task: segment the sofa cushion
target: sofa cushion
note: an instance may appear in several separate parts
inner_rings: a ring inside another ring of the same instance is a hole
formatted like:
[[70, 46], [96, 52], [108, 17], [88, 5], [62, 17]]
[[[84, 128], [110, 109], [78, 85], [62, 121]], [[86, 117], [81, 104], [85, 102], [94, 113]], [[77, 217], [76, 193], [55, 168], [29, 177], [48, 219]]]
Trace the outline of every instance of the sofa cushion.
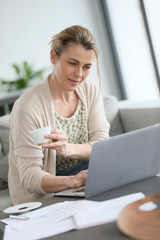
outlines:
[[3, 155], [7, 155], [9, 151], [9, 115], [5, 115], [5, 116], [0, 117], [0, 141], [2, 146], [2, 150], [1, 150], [3, 154]]
[[9, 143], [9, 115], [4, 115], [6, 116], [0, 117], [0, 189], [3, 189], [8, 187], [8, 161]]
[[2, 143], [0, 139], [0, 161], [1, 159], [4, 155], [2, 151]]
[[118, 106], [118, 101], [116, 97], [112, 96], [108, 95], [110, 96], [105, 97], [103, 100], [104, 104], [105, 114], [107, 119], [110, 124], [110, 136], [113, 136], [118, 135], [124, 132], [123, 131], [123, 130], [119, 115]]
[[[1, 177], [1, 172], [0, 174], [0, 190], [6, 188], [7, 186], [6, 181], [4, 181]], [[1, 162], [4, 156], [4, 154], [2, 152], [2, 146], [0, 142], [0, 173], [1, 171]], [[7, 159], [7, 161], [8, 161], [8, 160]], [[7, 164], [8, 164], [8, 163], [7, 162]], [[2, 171], [3, 171], [3, 170], [2, 169]]]
[[158, 100], [154, 101], [135, 102], [127, 101], [123, 101], [119, 103], [119, 113], [123, 124], [123, 128], [125, 132], [127, 132], [142, 128], [158, 123], [160, 123], [160, 101]]
[[4, 181], [8, 182], [8, 167], [9, 169], [8, 160], [8, 153], [7, 155], [3, 157], [0, 161], [0, 179], [4, 180]]
[[5, 180], [0, 179], [0, 190], [7, 188], [8, 188], [8, 182], [4, 181]]

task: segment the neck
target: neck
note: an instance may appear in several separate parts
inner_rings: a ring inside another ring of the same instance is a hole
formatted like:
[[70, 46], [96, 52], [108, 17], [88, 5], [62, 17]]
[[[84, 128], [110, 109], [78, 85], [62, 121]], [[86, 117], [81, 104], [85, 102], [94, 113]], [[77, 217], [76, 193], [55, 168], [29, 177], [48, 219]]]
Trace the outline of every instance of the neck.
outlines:
[[49, 84], [52, 97], [53, 101], [60, 101], [58, 100], [65, 102], [65, 103], [69, 103], [75, 96], [76, 95], [75, 91], [66, 91], [60, 84], [57, 80], [56, 76], [55, 75], [53, 71], [49, 78]]

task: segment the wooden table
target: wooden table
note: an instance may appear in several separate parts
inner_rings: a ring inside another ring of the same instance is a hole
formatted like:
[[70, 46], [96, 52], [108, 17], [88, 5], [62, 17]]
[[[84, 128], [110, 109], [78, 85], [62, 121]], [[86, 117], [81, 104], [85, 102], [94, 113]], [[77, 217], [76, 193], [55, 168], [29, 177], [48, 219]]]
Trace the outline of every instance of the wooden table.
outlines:
[[[101, 240], [108, 240], [106, 239], [113, 240], [122, 240], [131, 239], [121, 233], [118, 228], [115, 221], [111, 223], [105, 224], [94, 227], [84, 229], [80, 230], [74, 230], [66, 233], [44, 239], [65, 240], [80, 240], [84, 239]], [[118, 197], [138, 192], [141, 192], [145, 194], [145, 195], [149, 195], [154, 194], [160, 192], [160, 177], [154, 177], [139, 181], [138, 181], [134, 183], [112, 190], [106, 192], [102, 194], [89, 198], [87, 200], [102, 201], [107, 200]], [[74, 201], [79, 200], [79, 198], [63, 197], [52, 197], [54, 198], [45, 199], [42, 203], [42, 207], [55, 203], [64, 201], [65, 200]], [[0, 224], [0, 239], [3, 239], [3, 235], [5, 224], [4, 225], [1, 221]], [[8, 216], [2, 212], [0, 212], [0, 219], [6, 218]]]

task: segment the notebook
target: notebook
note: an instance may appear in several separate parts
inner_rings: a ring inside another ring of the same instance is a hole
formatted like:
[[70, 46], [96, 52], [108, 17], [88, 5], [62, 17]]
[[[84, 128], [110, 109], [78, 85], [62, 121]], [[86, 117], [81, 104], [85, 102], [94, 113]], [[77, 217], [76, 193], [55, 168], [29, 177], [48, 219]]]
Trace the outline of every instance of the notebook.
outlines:
[[154, 176], [160, 172], [160, 124], [156, 124], [151, 126], [112, 137], [108, 139], [99, 141], [93, 144], [92, 151], [90, 156], [88, 170], [88, 174], [85, 187], [82, 187], [74, 189], [70, 189], [63, 191], [55, 193], [55, 196], [90, 197], [121, 186], [140, 180], [148, 178]]

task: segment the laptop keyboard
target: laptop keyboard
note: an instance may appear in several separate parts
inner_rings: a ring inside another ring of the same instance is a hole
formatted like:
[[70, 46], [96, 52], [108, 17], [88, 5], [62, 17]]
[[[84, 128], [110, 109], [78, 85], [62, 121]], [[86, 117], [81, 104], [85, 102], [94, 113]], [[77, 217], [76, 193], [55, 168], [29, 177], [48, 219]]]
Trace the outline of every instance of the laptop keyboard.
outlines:
[[74, 196], [84, 196], [85, 188], [84, 188], [77, 190], [73, 191]]
[[85, 188], [82, 189], [73, 191], [74, 193], [78, 192], [76, 193], [80, 192], [84, 192]]

